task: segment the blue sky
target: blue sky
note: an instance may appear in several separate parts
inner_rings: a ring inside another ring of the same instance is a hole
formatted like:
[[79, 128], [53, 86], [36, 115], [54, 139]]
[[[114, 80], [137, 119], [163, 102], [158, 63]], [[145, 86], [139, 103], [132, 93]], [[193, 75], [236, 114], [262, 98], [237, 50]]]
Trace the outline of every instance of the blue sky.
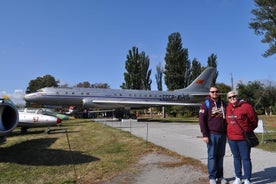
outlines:
[[1, 76], [0, 93], [5, 94], [19, 93], [25, 91], [30, 81], [44, 75], [49, 74], [62, 82], [72, 86], [80, 82], [88, 81], [92, 83], [106, 83], [117, 90], [124, 81], [125, 63], [128, 52], [133, 46], [137, 46], [140, 52], [144, 51], [150, 58], [150, 69], [152, 69], [152, 91], [157, 89], [155, 80], [156, 66], [160, 61], [163, 66], [169, 34], [180, 32], [184, 48], [188, 48], [190, 60], [196, 58], [206, 67], [208, 57], [213, 53], [217, 55], [219, 76], [217, 82], [222, 82], [231, 86], [231, 74], [233, 75], [234, 83], [261, 80], [274, 81], [276, 76], [276, 63], [275, 56], [264, 58], [260, 55], [267, 49], [267, 45], [260, 43], [261, 37], [254, 34], [253, 30], [248, 28], [253, 15], [249, 12], [255, 7], [253, 0], [153, 0], [142, 0], [136, 1], [123, 0], [0, 0], [0, 50]]

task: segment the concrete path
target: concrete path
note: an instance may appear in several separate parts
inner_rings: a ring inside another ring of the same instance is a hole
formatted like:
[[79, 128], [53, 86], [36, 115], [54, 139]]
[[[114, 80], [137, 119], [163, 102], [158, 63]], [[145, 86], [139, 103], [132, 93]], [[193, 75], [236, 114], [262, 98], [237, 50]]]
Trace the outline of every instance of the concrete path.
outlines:
[[[202, 141], [200, 132], [199, 125], [195, 124], [183, 123], [171, 123], [149, 122], [138, 122], [134, 120], [113, 121], [103, 119], [98, 121], [110, 126], [121, 129], [122, 130], [131, 132], [134, 136], [140, 137], [146, 140], [155, 144], [176, 152], [179, 154], [197, 159], [206, 165], [207, 163], [207, 148], [206, 144]], [[256, 148], [252, 148], [251, 152], [251, 156], [253, 168], [252, 173], [252, 184], [269, 184], [276, 183], [276, 153], [264, 151]], [[230, 181], [234, 181], [233, 158], [229, 147], [227, 143], [226, 149], [226, 153], [224, 161], [224, 176]]]

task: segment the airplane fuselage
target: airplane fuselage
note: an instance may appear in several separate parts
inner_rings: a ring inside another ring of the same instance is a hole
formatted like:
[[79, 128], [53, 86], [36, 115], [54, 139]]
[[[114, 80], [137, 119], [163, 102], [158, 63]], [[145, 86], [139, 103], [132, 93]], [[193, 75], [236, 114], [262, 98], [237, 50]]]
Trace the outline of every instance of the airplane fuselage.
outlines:
[[28, 94], [24, 97], [26, 101], [44, 105], [58, 105], [69, 106], [71, 105], [85, 107], [112, 108], [142, 108], [158, 106], [173, 106], [177, 105], [184, 106], [199, 106], [200, 104], [208, 94], [210, 86], [215, 76], [216, 72], [216, 68], [209, 67], [204, 70], [188, 87], [182, 89], [171, 91], [161, 91], [139, 90], [112, 89], [90, 88], [61, 88], [47, 87], [40, 89], [36, 92]]
[[33, 127], [47, 127], [57, 125], [61, 123], [61, 120], [58, 118], [53, 116], [40, 114], [36, 113], [22, 112], [19, 111], [19, 121], [17, 126], [20, 127], [24, 127], [28, 128]]
[[108, 107], [112, 108], [129, 106], [126, 104], [117, 103], [109, 104], [103, 104], [97, 103], [97, 100], [106, 101], [131, 102], [135, 101], [137, 103], [136, 105], [132, 104], [131, 106], [139, 107], [144, 106], [149, 106], [146, 102], [156, 102], [157, 104], [152, 106], [158, 106], [158, 102], [160, 107], [164, 103], [197, 103], [203, 100], [203, 98], [209, 93], [203, 93], [200, 95], [194, 96], [188, 93], [170, 92], [157, 91], [137, 90], [125, 90], [89, 88], [43, 88], [38, 92], [34, 94], [27, 95], [25, 97], [28, 101], [32, 101], [32, 95], [35, 99], [36, 103], [47, 105], [71, 105], [89, 107]]

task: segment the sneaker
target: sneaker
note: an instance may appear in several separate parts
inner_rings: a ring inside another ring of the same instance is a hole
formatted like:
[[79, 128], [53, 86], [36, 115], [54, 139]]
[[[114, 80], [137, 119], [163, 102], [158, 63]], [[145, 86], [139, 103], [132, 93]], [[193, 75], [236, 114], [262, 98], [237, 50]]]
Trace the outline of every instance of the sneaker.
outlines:
[[216, 180], [214, 179], [210, 179], [210, 184], [216, 184]]
[[218, 181], [220, 184], [229, 184], [227, 180], [224, 178], [219, 178]]
[[249, 180], [247, 178], [244, 182], [244, 184], [251, 184]]
[[239, 179], [241, 178], [236, 178], [234, 182], [232, 183], [235, 184], [242, 184], [241, 180]]

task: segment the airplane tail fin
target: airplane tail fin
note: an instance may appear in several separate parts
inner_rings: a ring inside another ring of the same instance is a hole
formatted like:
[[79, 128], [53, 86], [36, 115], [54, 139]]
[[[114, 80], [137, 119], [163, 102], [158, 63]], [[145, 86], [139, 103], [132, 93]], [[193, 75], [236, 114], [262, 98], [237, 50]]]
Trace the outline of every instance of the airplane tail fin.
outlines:
[[182, 91], [184, 90], [190, 92], [194, 91], [199, 92], [205, 93], [208, 92], [211, 86], [213, 80], [216, 74], [216, 68], [212, 67], [208, 67], [187, 87], [185, 89], [175, 90], [178, 91]]
[[5, 95], [3, 97], [4, 101], [13, 105], [14, 107], [15, 105], [11, 99], [10, 100], [9, 96]]

